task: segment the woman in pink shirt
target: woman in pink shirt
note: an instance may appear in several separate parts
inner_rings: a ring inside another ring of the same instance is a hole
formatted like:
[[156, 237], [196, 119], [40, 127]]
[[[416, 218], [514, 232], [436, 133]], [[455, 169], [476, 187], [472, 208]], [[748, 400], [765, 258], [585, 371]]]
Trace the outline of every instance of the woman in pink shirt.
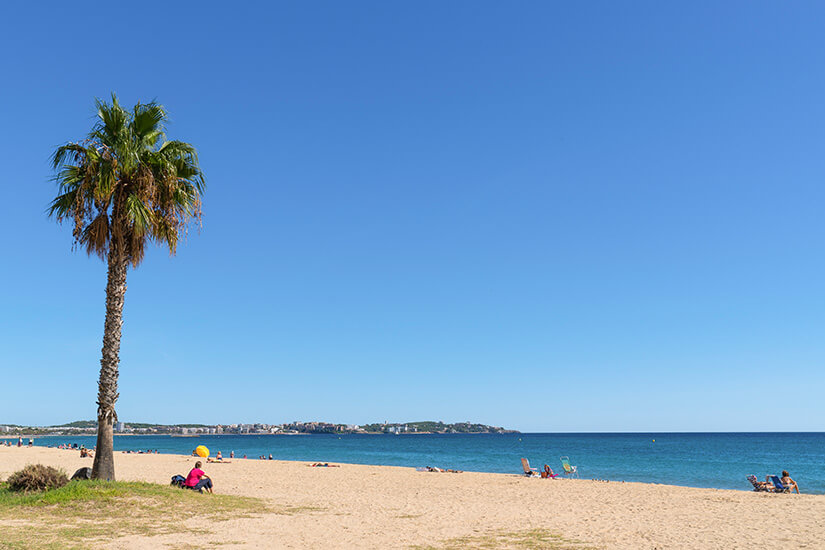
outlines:
[[213, 487], [212, 480], [200, 469], [202, 465], [201, 461], [197, 461], [194, 468], [189, 473], [184, 483], [184, 486], [190, 489], [198, 491], [202, 493], [204, 488], [210, 493], [213, 493], [212, 488]]

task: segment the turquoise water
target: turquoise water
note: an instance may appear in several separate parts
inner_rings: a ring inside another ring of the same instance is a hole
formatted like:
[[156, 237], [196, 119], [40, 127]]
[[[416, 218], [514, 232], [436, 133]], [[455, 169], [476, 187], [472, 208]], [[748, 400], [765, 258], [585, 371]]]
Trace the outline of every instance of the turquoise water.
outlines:
[[[556, 472], [561, 471], [560, 456], [568, 455], [572, 464], [577, 465], [582, 478], [636, 481], [700, 487], [751, 490], [745, 476], [752, 473], [763, 479], [766, 474], [778, 474], [786, 468], [804, 492], [825, 494], [825, 433], [680, 433], [586, 434], [528, 434], [378, 435], [315, 435], [293, 436], [254, 435], [215, 435], [192, 437], [153, 436], [115, 436], [115, 450], [157, 449], [161, 453], [190, 454], [195, 445], [204, 444], [214, 453], [220, 449], [226, 458], [233, 449], [237, 457], [247, 455], [251, 458], [272, 454], [274, 459], [404, 466], [432, 466], [482, 472], [517, 473], [521, 472], [520, 457], [527, 457], [534, 468], [547, 462]], [[69, 442], [94, 446], [94, 437], [36, 437], [35, 445], [56, 445]]]

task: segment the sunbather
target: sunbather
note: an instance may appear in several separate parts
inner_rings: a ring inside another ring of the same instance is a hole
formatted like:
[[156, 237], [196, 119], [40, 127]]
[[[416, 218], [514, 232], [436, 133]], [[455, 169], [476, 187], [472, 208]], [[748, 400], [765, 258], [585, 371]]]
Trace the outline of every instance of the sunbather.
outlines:
[[769, 481], [760, 481], [753, 475], [749, 475], [747, 478], [753, 485], [755, 491], [772, 492], [774, 491], [774, 485]]
[[789, 487], [792, 493], [795, 488], [797, 494], [800, 494], [798, 486], [796, 482], [789, 476], [789, 472], [787, 470], [783, 470], [782, 473], [781, 481], [784, 486]]

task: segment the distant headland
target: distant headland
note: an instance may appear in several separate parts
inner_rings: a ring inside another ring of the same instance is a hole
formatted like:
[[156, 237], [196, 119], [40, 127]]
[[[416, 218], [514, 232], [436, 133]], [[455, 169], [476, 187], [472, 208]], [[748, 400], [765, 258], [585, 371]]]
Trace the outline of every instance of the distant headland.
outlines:
[[[416, 434], [485, 434], [520, 433], [515, 430], [511, 430], [500, 427], [468, 422], [446, 423], [439, 421], [426, 421], [399, 423], [375, 423], [362, 425], [319, 422], [302, 422], [297, 421], [286, 424], [218, 424], [214, 425], [198, 424], [158, 424], [131, 422], [116, 422], [115, 432], [119, 434], [145, 435], [248, 434], [281, 434], [285, 435], [306, 434], [393, 434], [397, 435]], [[97, 428], [97, 422], [93, 420], [82, 420], [59, 425], [49, 426], [0, 425], [0, 437], [16, 435], [95, 435]]]

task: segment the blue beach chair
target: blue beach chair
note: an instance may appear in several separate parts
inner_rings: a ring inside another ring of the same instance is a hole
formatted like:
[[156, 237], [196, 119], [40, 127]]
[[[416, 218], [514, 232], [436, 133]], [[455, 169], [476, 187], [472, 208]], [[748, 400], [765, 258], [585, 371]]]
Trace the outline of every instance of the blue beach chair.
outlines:
[[784, 485], [779, 477], [774, 475], [770, 477], [774, 486], [774, 492], [781, 493], [791, 493], [791, 487]]

